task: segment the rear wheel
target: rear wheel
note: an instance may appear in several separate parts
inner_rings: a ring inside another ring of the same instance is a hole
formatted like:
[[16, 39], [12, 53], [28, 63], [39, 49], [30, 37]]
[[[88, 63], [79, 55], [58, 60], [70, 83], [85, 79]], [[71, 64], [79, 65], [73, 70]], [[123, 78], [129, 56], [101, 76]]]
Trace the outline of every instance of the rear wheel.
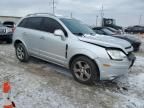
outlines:
[[70, 68], [71, 68], [71, 73], [72, 71], [73, 76], [75, 79], [76, 80], [81, 83], [86, 84], [93, 84], [95, 80], [98, 80], [98, 72], [99, 72], [98, 68], [94, 62], [93, 60], [89, 59], [90, 58], [83, 56], [79, 56], [81, 57], [78, 57], [72, 61]]
[[17, 49], [15, 49], [16, 51], [16, 55], [18, 59], [22, 62], [28, 62], [29, 58], [28, 52], [27, 51], [25, 47], [22, 43], [18, 43], [15, 48]]

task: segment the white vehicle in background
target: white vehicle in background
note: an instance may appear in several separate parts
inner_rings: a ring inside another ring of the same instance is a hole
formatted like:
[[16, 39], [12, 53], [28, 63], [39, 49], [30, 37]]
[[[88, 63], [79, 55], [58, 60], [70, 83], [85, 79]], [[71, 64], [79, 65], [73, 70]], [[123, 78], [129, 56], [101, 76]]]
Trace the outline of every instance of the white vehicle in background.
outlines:
[[124, 40], [119, 39], [112, 37], [106, 37], [101, 35], [95, 34], [94, 31], [84, 24], [77, 20], [63, 17], [58, 17], [50, 14], [42, 13], [34, 13], [36, 14], [31, 14], [21, 19], [17, 26], [13, 36], [13, 41], [16, 52], [16, 55], [19, 60], [23, 62], [28, 62], [30, 55], [41, 59], [47, 61], [57, 64], [70, 69], [75, 79], [79, 82], [86, 84], [91, 84], [97, 80], [111, 80], [122, 75], [126, 74], [129, 70], [129, 69], [133, 64], [135, 60], [135, 56], [133, 54], [133, 48], [130, 43]]

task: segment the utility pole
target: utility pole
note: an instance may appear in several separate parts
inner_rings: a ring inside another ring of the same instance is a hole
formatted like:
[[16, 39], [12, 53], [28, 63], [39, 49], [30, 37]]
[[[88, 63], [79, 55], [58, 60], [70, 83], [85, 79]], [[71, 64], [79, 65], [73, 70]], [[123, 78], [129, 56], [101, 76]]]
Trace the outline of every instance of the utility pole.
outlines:
[[96, 15], [96, 28], [98, 25], [98, 15]]
[[101, 25], [103, 25], [104, 12], [104, 8], [102, 3], [101, 15]]
[[139, 26], [141, 24], [141, 20], [143, 15], [141, 14], [139, 18]]
[[71, 11], [70, 17], [73, 18], [73, 13]]
[[51, 0], [49, 4], [49, 5], [53, 5], [51, 6], [52, 8], [52, 14], [56, 14], [55, 13], [56, 4], [55, 6], [56, 2], [55, 0]]
[[53, 7], [53, 14], [55, 14], [55, 0], [52, 1]]
[[104, 8], [102, 3], [101, 15], [101, 18], [105, 17], [104, 16]]

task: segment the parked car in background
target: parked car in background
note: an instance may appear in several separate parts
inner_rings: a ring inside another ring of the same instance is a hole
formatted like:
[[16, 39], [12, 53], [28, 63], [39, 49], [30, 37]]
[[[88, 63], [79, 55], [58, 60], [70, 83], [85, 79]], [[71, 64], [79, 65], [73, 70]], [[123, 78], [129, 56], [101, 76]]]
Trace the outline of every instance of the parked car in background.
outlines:
[[3, 25], [7, 27], [12, 29], [13, 32], [15, 28], [15, 22], [11, 21], [6, 21], [2, 23], [4, 24]]
[[133, 34], [138, 33], [144, 33], [144, 26], [137, 26], [139, 25], [135, 26], [129, 27], [125, 29], [125, 32], [130, 33], [135, 33]]
[[3, 25], [8, 27], [13, 28], [15, 25], [16, 24], [12, 21], [7, 21], [3, 22]]
[[111, 27], [104, 27], [106, 28], [113, 32], [113, 33], [118, 34], [123, 34], [125, 33], [121, 30], [118, 30]]
[[0, 25], [0, 41], [6, 41], [8, 43], [12, 43], [12, 37], [13, 33], [12, 29], [9, 28], [4, 26], [1, 24]]
[[135, 60], [135, 56], [133, 54], [133, 49], [130, 43], [124, 40], [112, 37], [108, 38], [104, 36], [97, 35], [93, 30], [79, 20], [63, 17], [58, 17], [51, 14], [41, 13], [36, 13], [27, 16], [23, 18], [17, 26], [14, 33], [13, 37], [13, 41], [16, 52], [16, 55], [19, 60], [23, 62], [27, 62], [30, 56], [33, 56], [65, 67], [71, 70], [72, 74], [76, 80], [82, 83], [87, 84], [91, 84], [95, 81], [100, 79], [101, 80], [111, 80], [127, 73], [129, 69], [133, 64]]
[[93, 30], [97, 33], [102, 35], [111, 36], [122, 39], [126, 40], [131, 43], [134, 49], [134, 51], [138, 51], [140, 47], [141, 43], [140, 39], [138, 38], [136, 38], [136, 36], [128, 34], [118, 34], [115, 32], [110, 31], [107, 27], [94, 27]]

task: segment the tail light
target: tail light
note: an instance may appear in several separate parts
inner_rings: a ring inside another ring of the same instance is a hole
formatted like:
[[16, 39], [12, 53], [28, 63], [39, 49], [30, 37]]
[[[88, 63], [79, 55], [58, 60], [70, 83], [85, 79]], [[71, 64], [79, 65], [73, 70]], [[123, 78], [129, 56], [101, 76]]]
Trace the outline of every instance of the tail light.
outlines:
[[16, 28], [17, 27], [13, 27], [12, 30], [13, 34], [14, 32]]

